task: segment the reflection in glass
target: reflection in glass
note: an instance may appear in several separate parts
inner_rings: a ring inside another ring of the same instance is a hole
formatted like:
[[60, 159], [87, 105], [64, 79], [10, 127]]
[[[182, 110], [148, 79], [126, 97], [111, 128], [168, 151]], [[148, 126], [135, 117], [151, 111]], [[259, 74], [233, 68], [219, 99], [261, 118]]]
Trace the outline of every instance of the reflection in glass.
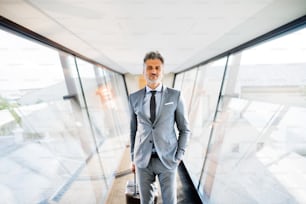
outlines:
[[71, 176], [77, 167], [83, 163], [87, 156], [82, 147], [76, 134], [82, 123], [76, 123], [79, 118], [74, 110], [76, 104], [69, 101], [63, 101], [63, 96], [67, 95], [68, 93], [58, 52], [38, 44], [22, 39], [2, 31], [0, 31], [1, 37], [1, 44], [7, 49], [1, 49], [1, 59], [0, 64], [1, 80], [0, 84], [1, 94], [1, 118], [0, 153], [1, 157], [0, 164], [1, 168], [0, 179], [0, 188], [3, 189], [2, 199], [11, 201], [17, 203], [36, 203], [51, 197], [53, 193], [59, 190], [58, 187], [64, 184]]
[[[1, 201], [5, 203], [103, 203], [106, 197], [122, 152], [124, 142], [122, 138], [129, 138], [118, 134], [117, 126], [112, 123], [109, 123], [113, 106], [104, 106], [100, 96], [96, 94], [99, 87], [104, 87], [103, 91], [109, 92], [105, 75], [102, 69], [84, 61], [78, 64], [79, 70], [76, 69], [76, 61], [73, 56], [16, 36], [0, 30], [0, 146], [0, 189]], [[113, 91], [111, 98], [104, 92], [103, 99], [106, 104], [128, 103], [123, 82]], [[127, 130], [126, 111], [121, 111], [121, 128]], [[115, 76], [109, 82], [115, 84]], [[119, 82], [122, 78], [118, 77]], [[83, 77], [81, 81], [79, 76]]]
[[231, 56], [226, 76], [225, 85], [222, 91], [222, 97], [217, 118], [213, 126], [213, 137], [209, 147], [209, 151], [201, 183], [201, 187], [205, 193], [206, 198], [212, 203], [226, 203], [229, 199], [233, 203], [306, 203], [306, 197], [304, 193], [306, 189], [305, 175], [306, 171], [306, 161], [305, 157], [306, 139], [305, 135], [306, 127], [304, 122], [306, 118], [305, 100], [306, 72], [306, 46], [305, 29], [304, 29], [266, 43]]
[[[189, 116], [192, 135], [190, 141], [185, 157], [184, 162], [196, 187], [198, 185], [204, 160], [206, 154], [208, 141], [210, 136], [211, 126], [214, 116], [221, 86], [222, 79], [224, 72], [226, 60], [225, 58], [222, 59], [198, 68], [197, 72], [194, 69], [194, 73], [197, 73], [197, 77], [195, 82], [191, 79], [188, 81], [193, 82], [188, 86], [195, 84], [194, 89], [193, 97], [191, 103], [189, 107]], [[184, 93], [191, 91], [187, 89], [183, 89]], [[184, 85], [185, 88], [185, 82]]]

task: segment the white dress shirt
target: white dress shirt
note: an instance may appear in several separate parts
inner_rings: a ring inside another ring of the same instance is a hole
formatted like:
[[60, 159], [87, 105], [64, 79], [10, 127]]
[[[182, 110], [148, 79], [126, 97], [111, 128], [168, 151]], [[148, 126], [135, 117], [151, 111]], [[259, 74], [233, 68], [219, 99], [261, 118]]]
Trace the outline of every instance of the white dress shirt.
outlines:
[[143, 103], [144, 101], [144, 110], [145, 114], [149, 119], [150, 117], [150, 103], [151, 95], [152, 95], [151, 91], [156, 91], [155, 97], [156, 105], [156, 117], [158, 112], [158, 111], [160, 107], [162, 91], [162, 84], [161, 84], [155, 89], [151, 89], [150, 87], [146, 86], [146, 92], [145, 97]]

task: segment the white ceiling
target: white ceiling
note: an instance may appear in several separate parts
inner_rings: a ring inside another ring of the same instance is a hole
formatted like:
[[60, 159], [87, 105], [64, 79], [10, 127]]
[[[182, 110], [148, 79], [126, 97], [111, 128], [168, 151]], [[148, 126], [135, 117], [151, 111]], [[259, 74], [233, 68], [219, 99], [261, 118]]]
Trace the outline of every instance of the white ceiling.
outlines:
[[232, 48], [285, 24], [306, 14], [306, 0], [158, 0], [152, 1], [142, 0], [20, 0], [0, 0], [0, 14], [5, 17], [95, 61], [122, 73], [142, 74], [142, 61], [145, 53], [151, 50], [159, 50], [165, 58], [165, 73], [180, 71]]

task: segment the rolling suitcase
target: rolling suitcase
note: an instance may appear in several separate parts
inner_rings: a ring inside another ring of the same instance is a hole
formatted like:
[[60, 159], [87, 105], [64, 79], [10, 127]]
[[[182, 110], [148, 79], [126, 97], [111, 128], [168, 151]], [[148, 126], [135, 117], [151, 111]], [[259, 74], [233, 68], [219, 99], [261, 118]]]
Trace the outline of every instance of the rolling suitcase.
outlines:
[[[136, 182], [136, 174], [134, 174], [134, 181], [129, 180], [126, 185], [126, 189], [125, 193], [126, 197], [126, 203], [129, 204], [140, 204], [140, 197], [137, 183]], [[155, 184], [154, 185], [154, 203], [157, 204], [158, 192], [158, 190]]]

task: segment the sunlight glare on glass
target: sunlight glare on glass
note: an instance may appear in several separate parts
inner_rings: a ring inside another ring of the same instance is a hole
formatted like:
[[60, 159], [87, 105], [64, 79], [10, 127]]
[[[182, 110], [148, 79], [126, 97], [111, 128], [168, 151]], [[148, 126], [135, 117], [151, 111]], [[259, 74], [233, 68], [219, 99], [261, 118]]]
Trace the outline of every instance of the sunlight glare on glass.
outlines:
[[56, 84], [64, 80], [58, 52], [52, 49], [39, 44], [4, 31], [0, 30], [0, 69], [0, 90], [7, 90], [34, 89], [42, 88]]
[[241, 61], [241, 65], [256, 64], [289, 64], [306, 63], [306, 28], [303, 29], [295, 32], [290, 34], [291, 35], [282, 36], [276, 39], [270, 41], [263, 44], [260, 44], [254, 47], [244, 51], [242, 57]]

